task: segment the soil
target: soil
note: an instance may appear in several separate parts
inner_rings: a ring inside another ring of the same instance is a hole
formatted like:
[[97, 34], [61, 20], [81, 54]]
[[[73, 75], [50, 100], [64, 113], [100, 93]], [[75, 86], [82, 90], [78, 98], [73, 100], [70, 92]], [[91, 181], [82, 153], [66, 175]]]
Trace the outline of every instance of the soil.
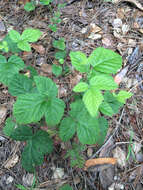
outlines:
[[[102, 146], [93, 145], [91, 146], [87, 145], [82, 154], [85, 160], [98, 157], [116, 157], [118, 160], [118, 164], [112, 165], [104, 164], [90, 168], [86, 171], [82, 168], [71, 167], [69, 158], [65, 158], [65, 154], [68, 147], [72, 147], [70, 143], [61, 143], [56, 135], [53, 137], [55, 148], [51, 155], [45, 156], [45, 160], [43, 165], [36, 168], [36, 181], [34, 189], [57, 190], [64, 184], [70, 184], [73, 190], [139, 190], [143, 189], [143, 148], [142, 144], [143, 136], [143, 59], [143, 4], [141, 0], [127, 1], [119, 0], [94, 0], [73, 0], [69, 1], [63, 0], [53, 0], [52, 7], [37, 5], [35, 11], [27, 12], [24, 9], [24, 4], [28, 1], [24, 0], [0, 0], [0, 39], [1, 41], [11, 28], [21, 32], [26, 28], [34, 27], [39, 29], [44, 33], [36, 45], [42, 46], [44, 52], [40, 51], [33, 47], [31, 53], [21, 53], [21, 56], [27, 65], [33, 65], [37, 70], [39, 74], [53, 79], [59, 87], [59, 97], [67, 101], [72, 101], [71, 95], [72, 89], [80, 78], [80, 74], [71, 67], [69, 55], [67, 56], [64, 67], [65, 71], [68, 66], [72, 70], [64, 76], [56, 77], [52, 74], [51, 65], [57, 63], [54, 57], [55, 51], [52, 45], [52, 39], [64, 38], [66, 43], [66, 50], [68, 54], [71, 51], [81, 51], [89, 55], [92, 51], [98, 47], [104, 47], [112, 50], [120, 54], [123, 58], [123, 68], [128, 67], [128, 71], [120, 83], [120, 89], [124, 89], [133, 93], [133, 95], [124, 106], [112, 119], [107, 117], [109, 121], [109, 128], [107, 136]], [[12, 106], [15, 100], [8, 92], [8, 88], [0, 84], [0, 110], [2, 113], [2, 119], [0, 116], [0, 190], [17, 190], [16, 184], [21, 184], [28, 190], [32, 184], [34, 177], [23, 169], [20, 162], [21, 153], [25, 145], [24, 143], [11, 140], [3, 134], [2, 130], [6, 118], [12, 114]], [[61, 9], [61, 17], [62, 21], [58, 26], [58, 32], [52, 32], [48, 26], [53, 14], [57, 9], [57, 3], [68, 3], [65, 7]], [[62, 168], [65, 174], [58, 178], [53, 177], [55, 168]], [[135, 146], [131, 148], [131, 141]], [[134, 153], [130, 152], [130, 147], [132, 150]], [[76, 142], [77, 138], [72, 140]], [[8, 57], [11, 55], [4, 54]]]

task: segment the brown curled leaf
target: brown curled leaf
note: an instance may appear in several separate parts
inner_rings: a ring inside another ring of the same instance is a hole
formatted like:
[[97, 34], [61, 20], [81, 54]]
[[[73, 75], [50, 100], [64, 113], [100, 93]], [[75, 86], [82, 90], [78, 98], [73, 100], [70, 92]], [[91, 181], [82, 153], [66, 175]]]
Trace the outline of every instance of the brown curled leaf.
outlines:
[[85, 162], [85, 166], [84, 170], [87, 170], [89, 167], [99, 165], [108, 164], [112, 164], [112, 165], [116, 164], [117, 160], [116, 158], [97, 158], [93, 159], [90, 159]]

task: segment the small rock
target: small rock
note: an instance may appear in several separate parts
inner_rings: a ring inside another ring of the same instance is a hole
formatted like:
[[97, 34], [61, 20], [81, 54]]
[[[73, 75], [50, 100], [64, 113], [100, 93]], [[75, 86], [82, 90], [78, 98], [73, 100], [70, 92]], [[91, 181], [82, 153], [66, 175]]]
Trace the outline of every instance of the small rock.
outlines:
[[92, 33], [97, 33], [103, 30], [100, 28], [100, 27], [93, 23], [90, 24], [91, 32]]
[[126, 154], [118, 145], [113, 151], [113, 157], [116, 158], [117, 158], [117, 162], [120, 167], [123, 168], [126, 166]]
[[1, 21], [0, 22], [0, 32], [5, 32], [6, 30], [4, 23]]
[[129, 25], [125, 24], [124, 25], [123, 23], [122, 28], [123, 35], [126, 35], [130, 29]]
[[122, 26], [122, 20], [118, 18], [117, 18], [115, 19], [114, 19], [113, 23], [113, 27], [116, 28], [118, 28]]
[[82, 34], [86, 34], [88, 30], [88, 27], [84, 27], [86, 28], [82, 28], [81, 32]]
[[3, 122], [6, 116], [7, 112], [7, 108], [5, 106], [1, 105], [0, 106], [0, 124]]
[[53, 169], [53, 174], [52, 179], [60, 179], [64, 178], [65, 175], [64, 170], [63, 168], [57, 168], [53, 167], [50, 169]]
[[6, 179], [6, 183], [7, 185], [13, 182], [14, 178], [11, 176], [10, 176]]
[[143, 163], [143, 154], [141, 152], [136, 154], [136, 158], [137, 162], [141, 163], [142, 161]]
[[141, 151], [142, 145], [142, 144], [135, 141], [132, 145], [132, 148], [135, 154], [139, 153], [140, 149]]
[[27, 187], [27, 186], [31, 187], [33, 183], [34, 177], [34, 175], [29, 173], [25, 175], [24, 175], [22, 179], [23, 183], [23, 185]]
[[110, 190], [123, 190], [124, 189], [124, 185], [120, 183], [114, 183], [107, 189]]
[[44, 57], [40, 57], [36, 59], [36, 64], [37, 66], [41, 66], [41, 65], [46, 63], [46, 61]]

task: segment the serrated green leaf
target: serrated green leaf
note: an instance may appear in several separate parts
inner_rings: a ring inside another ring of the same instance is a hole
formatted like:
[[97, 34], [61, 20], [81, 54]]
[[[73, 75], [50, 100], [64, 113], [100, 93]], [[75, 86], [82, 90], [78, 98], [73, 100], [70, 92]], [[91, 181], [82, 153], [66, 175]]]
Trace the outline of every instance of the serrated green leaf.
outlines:
[[23, 40], [24, 41], [19, 41], [17, 45], [19, 49], [23, 50], [24, 51], [30, 52], [31, 51], [31, 47], [29, 43], [28, 42]]
[[14, 130], [16, 125], [13, 121], [13, 119], [12, 118], [8, 118], [5, 123], [5, 125], [3, 129], [3, 133], [7, 136], [10, 136]]
[[32, 138], [32, 139], [27, 141], [27, 144], [22, 154], [22, 165], [25, 170], [29, 172], [34, 172], [35, 166], [40, 165], [43, 163], [44, 158], [44, 154], [49, 153], [52, 151], [53, 145], [51, 140], [47, 132], [40, 130], [36, 132], [36, 133]]
[[25, 76], [20, 74], [16, 74], [12, 79], [12, 81], [10, 82], [8, 90], [11, 95], [14, 96], [18, 96], [23, 94], [30, 93], [32, 89], [32, 80]]
[[59, 60], [60, 59], [64, 59], [66, 56], [66, 51], [60, 51], [56, 52], [54, 56], [55, 56], [55, 58]]
[[24, 11], [25, 10], [28, 12], [35, 10], [35, 6], [33, 2], [27, 2], [24, 7]]
[[20, 36], [19, 32], [18, 32], [15, 30], [10, 30], [9, 33], [8, 33], [13, 42], [17, 43], [18, 42], [21, 40], [21, 36]]
[[20, 141], [30, 140], [31, 139], [33, 135], [32, 130], [29, 126], [18, 126], [18, 127], [14, 129], [10, 136], [11, 138], [15, 140]]
[[124, 104], [125, 104], [126, 99], [130, 98], [133, 94], [131, 92], [127, 92], [127, 91], [122, 90], [116, 95], [115, 93], [114, 95], [117, 99], [118, 101]]
[[35, 75], [34, 80], [36, 84], [37, 90], [38, 88], [39, 93], [46, 95], [49, 97], [56, 97], [57, 95], [58, 90], [57, 89], [56, 84], [49, 78], [41, 76], [36, 76]]
[[112, 51], [113, 50], [106, 49], [102, 47], [98, 47], [100, 48], [96, 48], [91, 54], [88, 59], [88, 63], [92, 65], [96, 71], [99, 71], [105, 73], [115, 73], [121, 68], [122, 62], [122, 57], [118, 54]]
[[11, 80], [15, 74], [17, 74], [19, 71], [20, 70], [24, 69], [25, 66], [23, 61], [20, 57], [13, 55], [8, 59], [8, 62], [6, 63], [0, 63], [0, 82], [4, 83], [6, 85], [10, 85], [8, 84], [12, 81]]
[[46, 108], [45, 115], [46, 123], [51, 126], [53, 126], [59, 123], [63, 115], [65, 106], [64, 102], [60, 99], [56, 98], [51, 98], [53, 99], [49, 100]]
[[88, 84], [84, 82], [79, 82], [73, 89], [74, 92], [83, 92], [87, 90], [88, 88]]
[[27, 42], [35, 42], [39, 39], [42, 34], [42, 32], [38, 29], [34, 29], [28, 28], [30, 29], [25, 29], [22, 34], [21, 37], [21, 39]]
[[52, 73], [57, 77], [61, 75], [62, 73], [62, 67], [58, 65], [54, 64], [52, 66]]
[[51, 24], [47, 26], [54, 32], [58, 31], [57, 30], [57, 25], [55, 24]]
[[70, 52], [70, 56], [72, 65], [76, 68], [75, 69], [81, 72], [88, 72], [90, 67], [90, 66], [87, 61], [87, 58], [85, 54], [79, 51], [75, 52]]
[[26, 124], [39, 121], [43, 116], [46, 110], [47, 104], [47, 102], [45, 96], [38, 94], [32, 94], [28, 93], [23, 95], [22, 95], [18, 97], [16, 103], [15, 102], [13, 112], [16, 119], [17, 123], [22, 124]]
[[97, 114], [99, 107], [103, 100], [104, 99], [102, 93], [100, 91], [93, 88], [91, 88], [87, 90], [83, 96], [83, 101], [87, 109], [92, 117], [98, 116], [97, 115]]
[[108, 116], [112, 116], [114, 113], [113, 109], [112, 108], [109, 103], [108, 103], [104, 101], [103, 101], [99, 108], [99, 111]]
[[61, 50], [65, 50], [66, 46], [65, 47], [65, 42], [64, 38], [60, 38], [59, 40], [54, 40], [53, 43], [53, 47], [58, 49]]
[[89, 116], [85, 117], [80, 118], [80, 119], [77, 129], [77, 135], [79, 139], [80, 142], [84, 144], [95, 144], [97, 140], [99, 133], [99, 127], [98, 120], [96, 118], [88, 117]]
[[73, 119], [69, 117], [68, 117], [64, 119], [63, 119], [60, 125], [60, 129], [59, 133], [60, 137], [64, 142], [70, 140], [72, 138], [76, 131], [76, 125], [77, 125]]
[[116, 82], [115, 84], [113, 77], [108, 75], [98, 75], [96, 76], [92, 78], [91, 77], [90, 84], [90, 85], [95, 87], [96, 89], [105, 90], [109, 90], [116, 89], [118, 86]]

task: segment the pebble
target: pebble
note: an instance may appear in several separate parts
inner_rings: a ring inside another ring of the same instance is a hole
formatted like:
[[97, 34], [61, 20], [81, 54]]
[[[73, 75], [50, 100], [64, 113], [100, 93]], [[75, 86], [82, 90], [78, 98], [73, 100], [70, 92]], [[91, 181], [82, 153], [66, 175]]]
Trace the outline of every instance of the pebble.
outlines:
[[14, 178], [11, 176], [10, 176], [6, 179], [6, 183], [7, 185], [13, 182]]
[[22, 179], [23, 183], [24, 186], [28, 186], [31, 187], [33, 183], [34, 177], [34, 175], [29, 173], [25, 175], [24, 175]]
[[118, 28], [122, 26], [122, 20], [118, 18], [117, 18], [115, 19], [114, 19], [113, 23], [113, 27], [116, 28]]

